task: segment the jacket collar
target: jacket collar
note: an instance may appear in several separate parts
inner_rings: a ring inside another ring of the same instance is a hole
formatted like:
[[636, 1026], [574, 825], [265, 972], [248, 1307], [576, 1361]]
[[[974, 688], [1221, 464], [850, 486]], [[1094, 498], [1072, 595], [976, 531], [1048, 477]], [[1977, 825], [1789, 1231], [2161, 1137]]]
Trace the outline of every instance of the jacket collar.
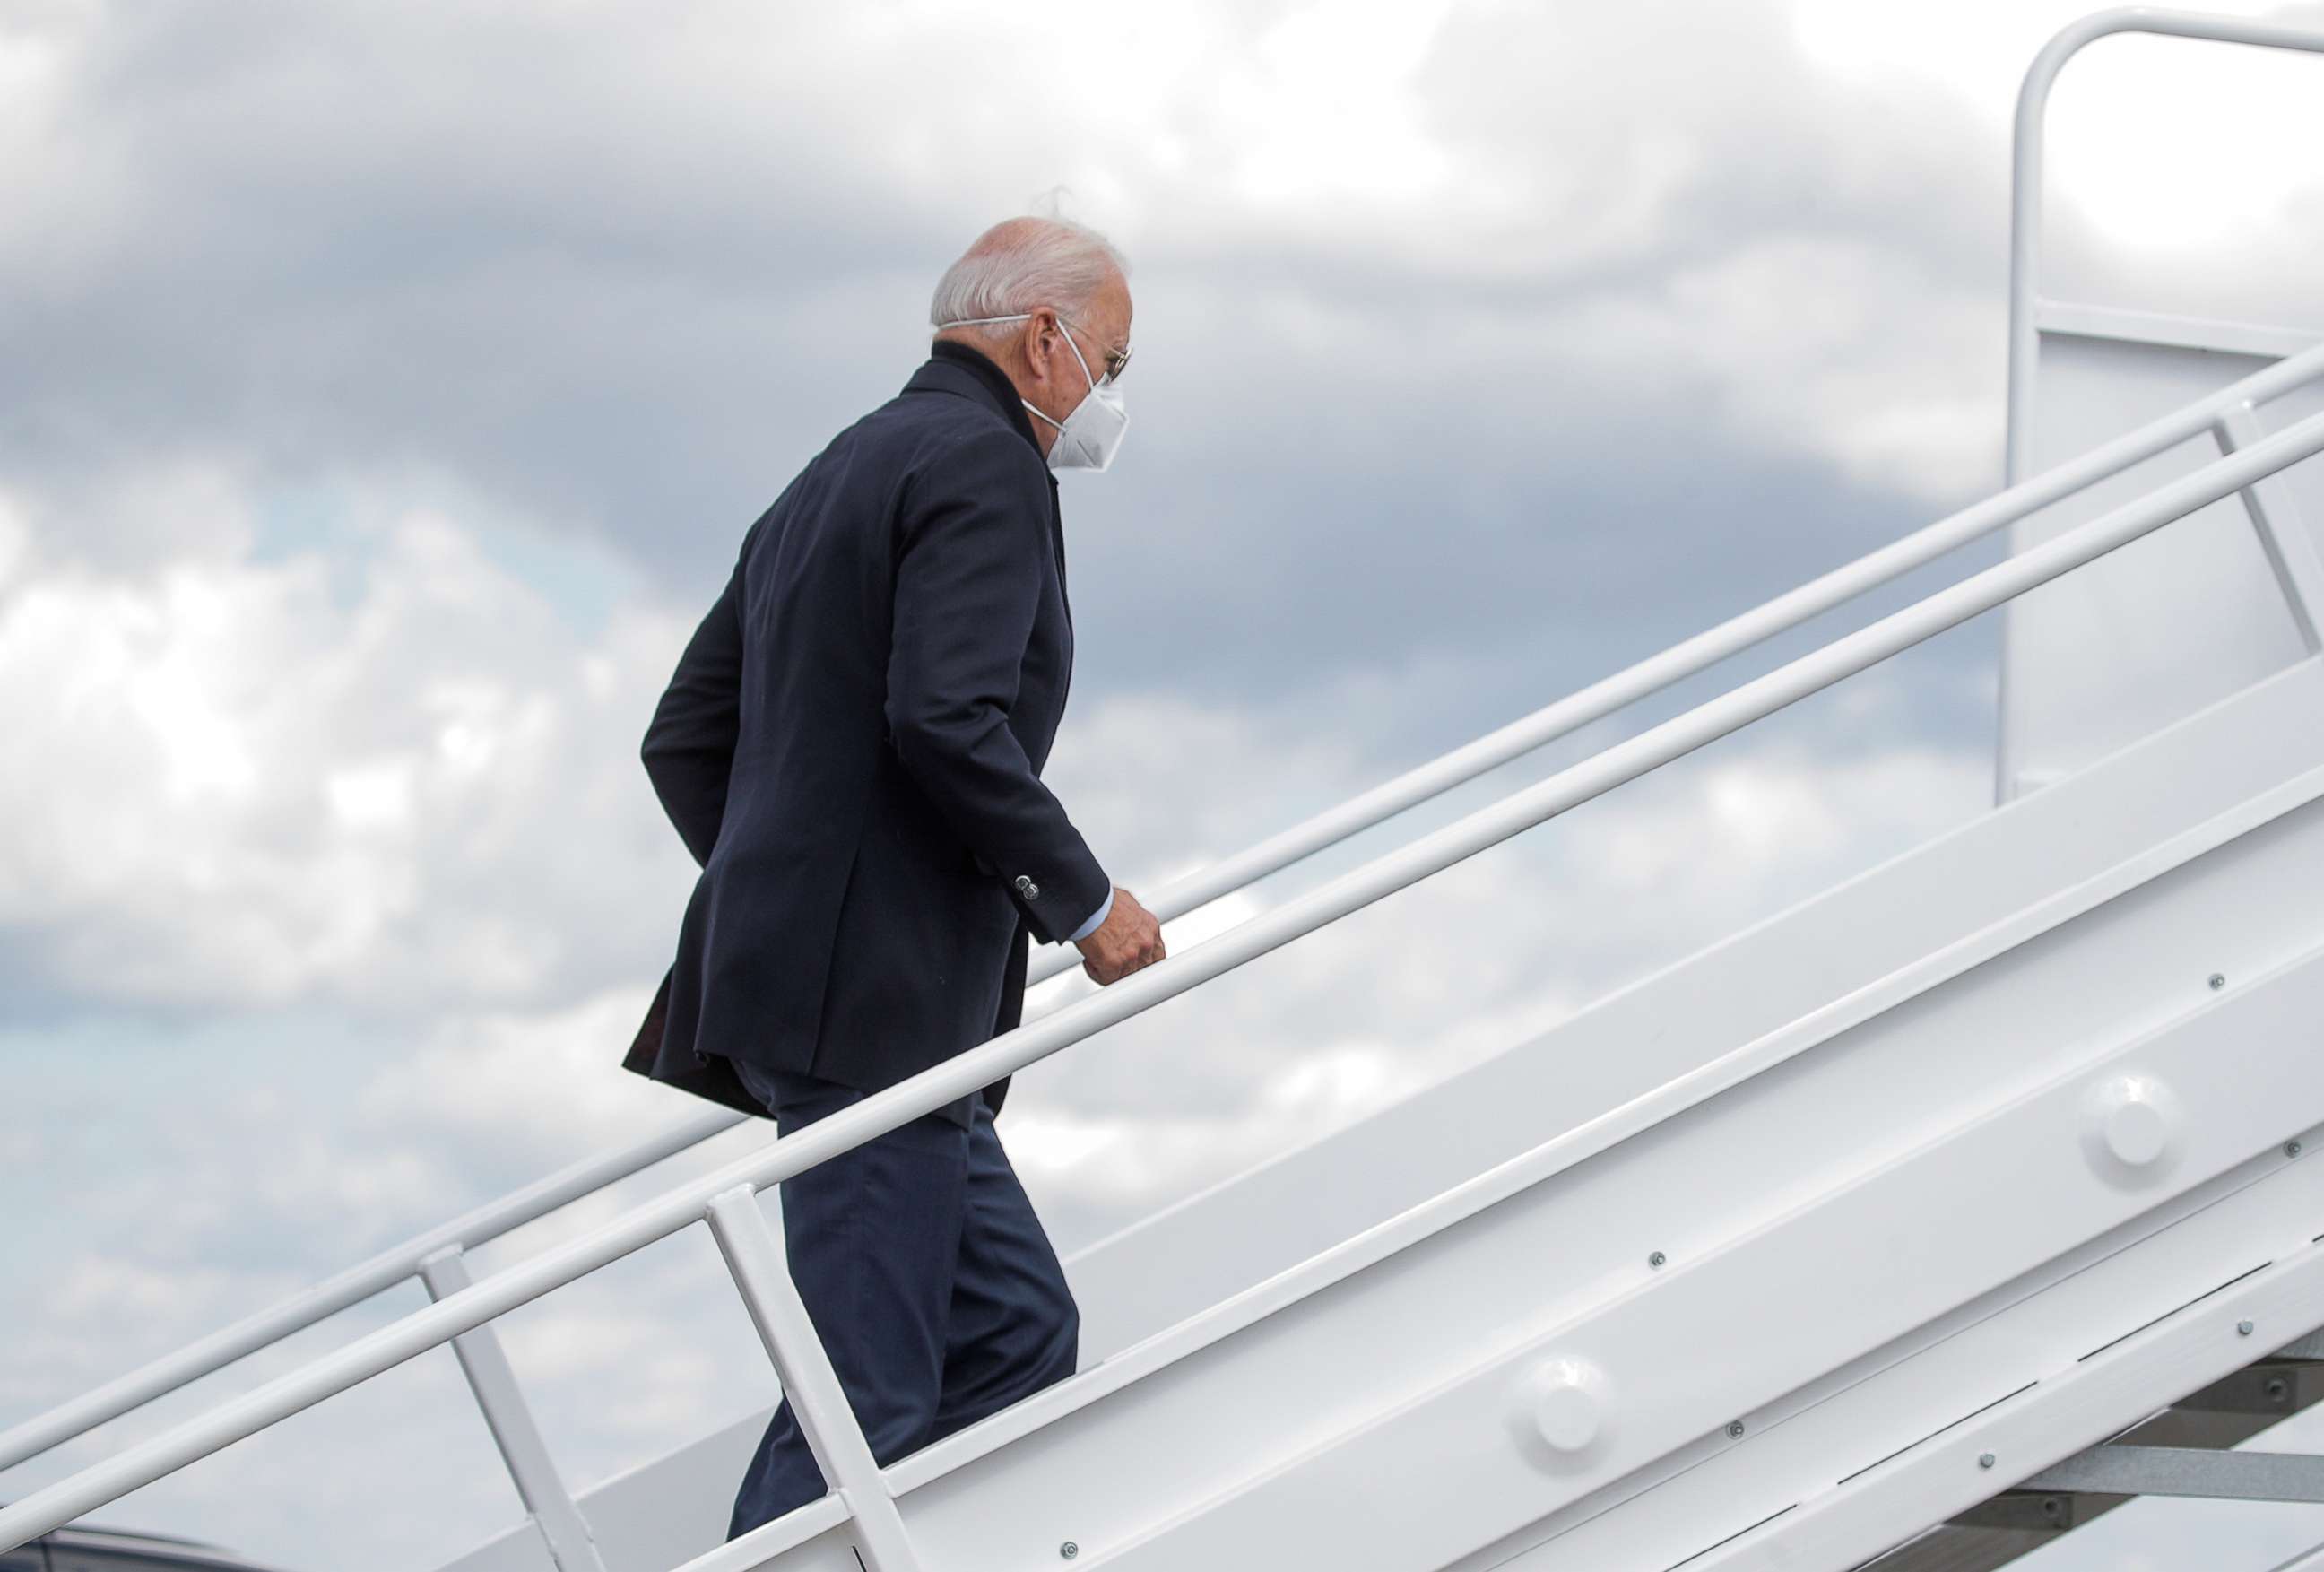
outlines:
[[971, 347], [948, 340], [933, 342], [929, 360], [915, 372], [904, 389], [906, 393], [925, 391], [942, 392], [984, 402], [1012, 426], [1038, 454], [1039, 443], [1018, 392], [1005, 372], [991, 358]]

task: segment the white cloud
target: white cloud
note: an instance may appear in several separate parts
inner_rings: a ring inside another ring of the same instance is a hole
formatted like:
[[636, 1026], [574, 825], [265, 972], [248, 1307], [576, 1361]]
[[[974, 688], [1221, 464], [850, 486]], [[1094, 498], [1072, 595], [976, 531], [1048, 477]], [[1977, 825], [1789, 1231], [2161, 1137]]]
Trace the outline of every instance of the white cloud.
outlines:
[[[2133, 33], [2108, 37], [2086, 47], [2056, 79], [2048, 118], [2047, 199], [2056, 264], [2044, 274], [2043, 292], [2053, 298], [2098, 298], [2111, 304], [2318, 326], [2309, 262], [2324, 235], [2324, 180], [2305, 152], [2324, 138], [2323, 60], [2311, 54]], [[1804, 57], [1823, 72], [1862, 81], [1939, 89], [1985, 127], [2006, 127], [2025, 69], [2052, 35], [2095, 9], [2085, 0], [1973, 0], [1946, 8], [1941, 25], [1918, 6], [1865, 5], [1859, 0], [1790, 0], [1795, 36]], [[2324, 31], [2324, 5], [2224, 0], [2205, 13]], [[1997, 163], [1989, 175], [1997, 198], [2006, 194], [2007, 171]]]
[[[1970, 818], [1988, 805], [1990, 769], [1981, 755], [1915, 743], [1753, 738], [1746, 734], [1521, 836], [1021, 1073], [1003, 1127], [1028, 1185], [1077, 1243], [1358, 1117], [1553, 1025], [1591, 1000]], [[1181, 954], [1282, 898], [1243, 893], [1168, 929], [1173, 954]], [[1880, 713], [1902, 694], [1876, 680], [1839, 690], [1833, 710], [1849, 733], [1881, 736]], [[1264, 771], [1270, 744], [1204, 754], [1221, 778], [1244, 781]], [[1038, 994], [1028, 1015], [1094, 991], [1075, 971]], [[1296, 889], [1323, 875], [1286, 875]]]
[[[1996, 351], [2006, 318], [1999, 291], [1969, 292], [1934, 273], [1925, 259], [1866, 237], [1776, 236], [1741, 243], [1719, 256], [1572, 309], [1559, 337], [1601, 376], [1642, 361], [1687, 367], [1711, 380], [1718, 419], [1731, 437], [1751, 447], [1821, 458], [1868, 490], [1898, 492], [1933, 503], [1957, 500], [1998, 485], [2002, 392]], [[1673, 449], [1692, 448], [1701, 438], [1674, 429]]]
[[649, 1084], [617, 1063], [652, 997], [652, 981], [594, 993], [571, 1005], [530, 1011], [447, 1012], [437, 1020], [427, 1040], [382, 1067], [361, 1092], [355, 1107], [362, 1125], [383, 1141], [420, 1130], [455, 1141], [490, 1143], [504, 1155], [548, 1165], [579, 1154], [632, 1142], [693, 1110], [692, 1100], [650, 1090]]
[[1308, 223], [1323, 217], [1335, 229], [1360, 221], [1360, 213], [1399, 212], [1417, 203], [1462, 202], [1463, 169], [1426, 130], [1414, 79], [1452, 7], [1448, 0], [1429, 0], [1373, 14], [1360, 25], [1351, 25], [1344, 6], [1308, 4], [1260, 25], [1245, 48], [1230, 58], [1212, 102], [1222, 147], [1231, 151], [1231, 187], [1248, 207]]
[[655, 929], [638, 909], [643, 890], [669, 888], [670, 846], [654, 839], [659, 815], [633, 751], [684, 628], [630, 611], [586, 643], [532, 590], [484, 557], [466, 526], [421, 507], [383, 516], [353, 604], [341, 606], [325, 557], [177, 562], [142, 582], [64, 570], [27, 582], [0, 603], [0, 723], [39, 768], [7, 772], [0, 794], [10, 832], [0, 846], [0, 915], [43, 951], [51, 986], [114, 1002], [215, 1006], [345, 994], [383, 1005], [532, 997], [587, 976], [593, 958], [635, 946]]
[[1222, 858], [1319, 807], [1354, 793], [1365, 739], [1331, 732], [1311, 723], [1295, 729], [1248, 710], [1200, 702], [1163, 690], [1134, 691], [1072, 706], [1044, 778], [1070, 808], [1093, 850], [1119, 884], [1138, 880], [1137, 893], [1148, 896], [1170, 879]]

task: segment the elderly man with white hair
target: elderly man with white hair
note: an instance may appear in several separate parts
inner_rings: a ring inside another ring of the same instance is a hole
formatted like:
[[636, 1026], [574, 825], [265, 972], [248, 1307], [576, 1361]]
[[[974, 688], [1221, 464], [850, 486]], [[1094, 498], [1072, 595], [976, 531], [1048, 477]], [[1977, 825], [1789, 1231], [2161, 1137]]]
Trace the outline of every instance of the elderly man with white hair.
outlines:
[[[1055, 469], [1107, 467], [1127, 426], [1118, 384], [1129, 358], [1131, 305], [1122, 259], [1101, 236], [1062, 220], [1024, 217], [988, 229], [944, 275], [933, 298], [931, 353], [899, 393], [835, 436], [745, 533], [731, 578], [685, 649], [641, 748], [653, 788], [701, 870], [680, 926], [676, 957], [623, 1063], [644, 1076], [798, 1128], [1019, 1025], [1029, 939], [1075, 944], [1093, 979], [1106, 985], [1165, 956], [1157, 919], [1108, 875], [1040, 775], [1064, 709], [1074, 650]], [[779, 1185], [790, 1270], [876, 1458], [885, 1465], [1074, 1373], [1079, 1318], [1058, 1262], [994, 1132], [1007, 1077]], [[821, 1495], [826, 1486], [785, 1400], [776, 1410], [734, 1500], [729, 1540]]]

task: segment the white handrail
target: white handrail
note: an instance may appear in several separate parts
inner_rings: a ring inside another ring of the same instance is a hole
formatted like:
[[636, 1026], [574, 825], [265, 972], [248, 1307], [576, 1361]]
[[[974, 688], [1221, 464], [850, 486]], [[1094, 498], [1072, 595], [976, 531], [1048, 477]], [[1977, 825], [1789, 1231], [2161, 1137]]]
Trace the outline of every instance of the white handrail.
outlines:
[[[1683, 680], [1948, 553], [2205, 432], [2220, 415], [2244, 403], [2260, 405], [2324, 377], [2324, 345], [2260, 371], [1806, 583], [1316, 816], [1239, 855], [1173, 882], [1149, 907], [1164, 921], [1236, 890]], [[1028, 986], [1078, 965], [1075, 954], [1058, 947], [1028, 968]]]
[[405, 1242], [318, 1285], [0, 1434], [0, 1469], [4, 1469], [282, 1339], [342, 1309], [419, 1276], [425, 1259], [451, 1245], [470, 1249], [703, 1141], [739, 1122], [741, 1117], [724, 1113], [691, 1117], [624, 1151], [586, 1159]]
[[735, 1187], [772, 1185], [1192, 988], [1690, 752], [2324, 449], [2324, 416], [2321, 412], [1908, 606], [1180, 953], [811, 1124], [564, 1244], [510, 1268], [0, 1510], [0, 1550], [15, 1546], [705, 1217], [717, 1197]]
[[[2098, 39], [2127, 32], [2324, 53], [2324, 32], [2227, 16], [2144, 7], [2126, 7], [2094, 13], [2066, 25], [2038, 53], [2022, 82], [2015, 113], [2004, 482], [2010, 486], [2020, 481], [2030, 456], [2034, 380], [2037, 370], [2041, 307], [2038, 257], [2042, 236], [2047, 110], [2054, 82], [2066, 63]], [[2009, 719], [2013, 631], [2006, 617], [1999, 632], [1998, 716], [1994, 768], [1995, 800], [2001, 803], [2015, 795], [2020, 744]]]
[[[1148, 903], [1161, 921], [1172, 920], [1589, 725], [2207, 430], [2226, 411], [2246, 403], [2261, 405], [2324, 376], [2324, 345], [2292, 356], [1842, 566], [1332, 808], [1237, 855], [1172, 882]], [[751, 1115], [720, 1112], [693, 1117], [620, 1152], [588, 1159], [383, 1253], [317, 1287], [0, 1433], [0, 1470], [10, 1467], [417, 1274], [421, 1259], [450, 1244], [476, 1246], [745, 1122]], [[1076, 953], [1056, 946], [1028, 966], [1028, 987], [1077, 965]]]
[[2227, 16], [2146, 7], [2125, 7], [2091, 14], [2062, 28], [2036, 56], [2021, 85], [2015, 116], [2005, 485], [2019, 481], [2029, 452], [2032, 383], [2038, 354], [2038, 254], [2042, 231], [2047, 107], [2053, 85], [2064, 65], [2088, 45], [2104, 37], [2130, 32], [2324, 53], [2324, 32]]

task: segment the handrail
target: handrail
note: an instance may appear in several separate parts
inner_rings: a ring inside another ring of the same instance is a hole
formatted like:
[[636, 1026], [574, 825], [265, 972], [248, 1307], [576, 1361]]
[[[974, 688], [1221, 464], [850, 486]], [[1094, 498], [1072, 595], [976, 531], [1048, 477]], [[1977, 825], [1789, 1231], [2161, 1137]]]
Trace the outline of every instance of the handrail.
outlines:
[[[2243, 403], [2263, 404], [2324, 376], [2324, 345], [2275, 364], [1978, 504], [1943, 518], [1341, 803], [1217, 864], [1173, 881], [1148, 903], [1166, 922], [1231, 893], [1572, 733], [2203, 432], [2225, 411]], [[417, 1274], [421, 1259], [452, 1243], [470, 1249], [747, 1121], [752, 1115], [720, 1111], [684, 1121], [620, 1152], [587, 1159], [394, 1247], [290, 1299], [256, 1314], [0, 1434], [2, 1471]], [[1057, 946], [1028, 966], [1028, 987], [1076, 965], [1075, 954]], [[1045, 1019], [1053, 1010], [1036, 1011], [1027, 1023]]]
[[9, 1467], [388, 1289], [417, 1277], [424, 1259], [451, 1245], [471, 1249], [678, 1151], [696, 1145], [741, 1119], [723, 1112], [687, 1119], [624, 1151], [586, 1159], [408, 1240], [300, 1293], [0, 1434], [0, 1470]]
[[[2064, 65], [2098, 39], [2129, 32], [2324, 53], [2324, 32], [2246, 19], [2150, 7], [2123, 7], [2088, 14], [2061, 29], [2038, 54], [2023, 79], [2015, 112], [2004, 482], [2012, 486], [2020, 480], [2030, 457], [2034, 383], [2038, 363], [2041, 298], [2038, 291], [2038, 254], [2042, 236], [2047, 111], [2052, 88]], [[2014, 631], [2006, 617], [1999, 631], [1998, 717], [1994, 764], [1995, 800], [2004, 803], [2015, 796], [2021, 745], [2009, 718]]]
[[[2324, 377], [2324, 346], [2318, 346], [2268, 367], [1819, 577], [1323, 812], [1236, 855], [1184, 877], [1167, 887], [1150, 907], [1164, 921], [1234, 891], [1634, 703], [1958, 549], [2209, 430], [2218, 416], [2243, 403], [2262, 404]], [[1079, 962], [1061, 946], [1028, 970], [1028, 985], [1062, 973]]]
[[727, 1190], [772, 1185], [1186, 991], [1681, 756], [2324, 449], [2324, 413], [2318, 413], [1814, 651], [1193, 947], [825, 1117], [576, 1238], [481, 1281], [234, 1400], [0, 1509], [0, 1550], [14, 1547], [703, 1218]]
[[2005, 484], [2015, 485], [2020, 477], [2029, 452], [2031, 391], [2038, 348], [2036, 255], [2041, 237], [2047, 108], [2052, 89], [2061, 68], [2085, 47], [2103, 37], [2132, 32], [2324, 53], [2324, 31], [2198, 13], [2143, 7], [2124, 7], [2091, 14], [2062, 28], [2036, 56], [2022, 83], [2015, 114]]

